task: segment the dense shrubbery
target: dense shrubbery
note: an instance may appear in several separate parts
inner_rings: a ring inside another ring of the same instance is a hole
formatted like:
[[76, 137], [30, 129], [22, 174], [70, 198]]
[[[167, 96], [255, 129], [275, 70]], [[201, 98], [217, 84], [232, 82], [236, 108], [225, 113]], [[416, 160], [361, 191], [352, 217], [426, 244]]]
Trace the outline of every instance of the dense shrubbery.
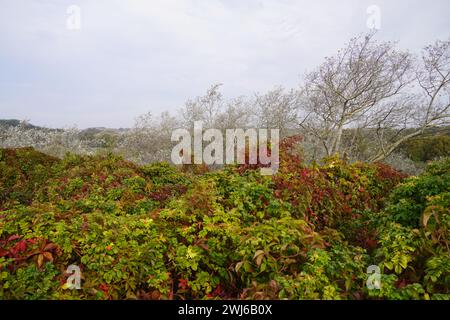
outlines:
[[0, 149], [0, 209], [5, 206], [7, 202], [12, 203], [16, 202], [26, 204], [32, 200], [34, 193], [47, 179], [53, 172], [52, 166], [59, 161], [55, 158], [35, 151], [31, 148], [21, 148], [19, 149]]
[[[414, 298], [423, 297], [427, 298], [432, 297], [438, 299], [449, 299], [450, 277], [450, 213], [450, 161], [446, 159], [430, 164], [423, 175], [419, 177], [411, 177], [395, 188], [391, 194], [389, 203], [385, 210], [378, 216], [375, 224], [379, 228], [378, 237], [381, 244], [376, 253], [377, 260], [389, 275], [386, 275], [386, 284], [381, 292], [377, 293], [380, 297], [393, 298], [409, 297]], [[394, 285], [401, 288], [401, 292], [396, 292]]]
[[[112, 155], [94, 156], [69, 155], [60, 160], [29, 149], [2, 149], [0, 153], [0, 299], [169, 299], [190, 298], [199, 299], [235, 298], [250, 299], [350, 299], [383, 298], [391, 299], [430, 298], [450, 298], [450, 270], [449, 249], [450, 163], [448, 159], [429, 166], [424, 176], [408, 178], [382, 164], [347, 163], [337, 157], [326, 159], [322, 165], [306, 166], [292, 150], [297, 140], [291, 137], [282, 143], [280, 170], [275, 176], [261, 176], [257, 167], [231, 166], [210, 173], [204, 168], [184, 168], [180, 170], [163, 163], [140, 167]], [[381, 289], [367, 290], [368, 265], [377, 265], [382, 269]], [[82, 274], [81, 290], [67, 289], [68, 265], [80, 266]]]
[[432, 136], [413, 139], [409, 141], [402, 146], [403, 151], [414, 161], [423, 162], [436, 159], [441, 157], [445, 157], [449, 156], [450, 152], [450, 135], [434, 135]]

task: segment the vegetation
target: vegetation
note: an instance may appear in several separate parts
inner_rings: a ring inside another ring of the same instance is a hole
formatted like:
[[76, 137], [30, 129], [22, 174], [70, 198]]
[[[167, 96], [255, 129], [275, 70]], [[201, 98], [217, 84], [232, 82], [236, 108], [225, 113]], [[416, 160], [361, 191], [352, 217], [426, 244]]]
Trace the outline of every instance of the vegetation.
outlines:
[[[410, 178], [384, 164], [350, 163], [336, 156], [327, 158], [320, 164], [306, 165], [295, 150], [299, 139], [291, 136], [280, 145], [281, 164], [278, 173], [272, 176], [260, 176], [257, 166], [230, 166], [214, 171], [192, 165], [176, 168], [164, 162], [139, 166], [112, 154], [90, 156], [69, 154], [60, 159], [39, 152], [31, 148], [0, 149], [0, 299], [9, 299], [334, 299], [450, 299], [449, 215], [450, 201], [450, 162], [448, 158], [429, 164], [423, 175]], [[81, 290], [71, 290], [66, 270], [71, 264], [81, 268]], [[381, 271], [381, 288], [369, 289], [367, 267], [377, 265]]]
[[[376, 41], [374, 32], [352, 39], [334, 55], [327, 57], [319, 67], [308, 72], [298, 88], [287, 90], [277, 87], [265, 93], [225, 100], [217, 83], [203, 95], [187, 101], [175, 116], [164, 111], [158, 118], [149, 113], [138, 117], [133, 128], [54, 129], [37, 127], [17, 120], [0, 120], [0, 299], [450, 299], [450, 254], [449, 250], [450, 168], [449, 116], [450, 106], [450, 39], [437, 41], [423, 48], [420, 58], [399, 49], [395, 43]], [[246, 129], [253, 128], [277, 130], [281, 138], [279, 171], [272, 176], [260, 175], [259, 165], [193, 165], [171, 166], [168, 162], [177, 142], [173, 135], [176, 129], [185, 129], [186, 135], [193, 134], [197, 122], [222, 134], [228, 129]], [[81, 271], [81, 288], [71, 281]]]
[[417, 175], [423, 170], [426, 161], [449, 156], [450, 82], [450, 39], [438, 40], [424, 47], [419, 57], [399, 48], [396, 42], [376, 41], [376, 31], [353, 38], [334, 54], [328, 57], [317, 67], [307, 72], [298, 87], [287, 90], [280, 87], [249, 97], [242, 96], [227, 100], [221, 94], [221, 84], [214, 84], [207, 90], [206, 94], [187, 101], [177, 113], [162, 112], [159, 116], [149, 113], [139, 116], [132, 128], [118, 129], [92, 128], [81, 130], [75, 128], [57, 129], [41, 128], [16, 120], [0, 120], [0, 148], [30, 147], [61, 158], [66, 152], [81, 154], [94, 154], [100, 152], [122, 155], [125, 159], [142, 165], [170, 160], [171, 152], [175, 144], [171, 137], [174, 131], [181, 128], [193, 133], [194, 123], [200, 121], [205, 129], [215, 129], [224, 134], [227, 129], [242, 128], [278, 129], [281, 137], [300, 135], [305, 137], [303, 144], [305, 162], [310, 163], [338, 153], [350, 160], [374, 163], [383, 162], [409, 174]]
[[426, 137], [413, 139], [407, 142], [403, 147], [404, 151], [413, 161], [420, 162], [425, 162], [442, 157], [450, 156], [450, 135], [436, 135]]

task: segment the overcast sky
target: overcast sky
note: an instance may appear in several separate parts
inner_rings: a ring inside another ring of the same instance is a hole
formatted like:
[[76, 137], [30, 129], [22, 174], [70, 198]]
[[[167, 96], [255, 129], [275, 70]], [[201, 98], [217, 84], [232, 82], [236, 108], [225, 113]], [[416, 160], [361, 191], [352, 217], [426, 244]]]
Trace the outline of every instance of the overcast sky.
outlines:
[[[332, 54], [354, 36], [368, 31], [367, 21], [377, 13], [367, 13], [368, 6], [377, 5], [380, 10], [380, 28], [377, 38], [384, 40], [398, 40], [400, 47], [418, 53], [421, 47], [438, 39], [447, 39], [450, 35], [450, 0], [413, 1], [409, 0], [370, 1], [342, 0], [338, 1], [262, 0], [163, 0], [132, 1], [106, 0], [69, 1], [30, 0], [0, 0], [0, 118], [28, 119], [34, 124], [55, 127], [77, 126], [83, 128], [95, 126], [122, 127], [132, 126], [136, 117], [148, 111], [156, 113], [166, 110], [174, 112], [188, 99], [203, 94], [211, 84], [222, 82], [224, 96], [251, 95], [255, 92], [263, 92], [276, 86], [297, 87], [303, 73], [318, 65], [325, 56]], [[77, 15], [76, 11], [67, 11], [72, 4], [80, 9], [80, 29], [74, 29]]]

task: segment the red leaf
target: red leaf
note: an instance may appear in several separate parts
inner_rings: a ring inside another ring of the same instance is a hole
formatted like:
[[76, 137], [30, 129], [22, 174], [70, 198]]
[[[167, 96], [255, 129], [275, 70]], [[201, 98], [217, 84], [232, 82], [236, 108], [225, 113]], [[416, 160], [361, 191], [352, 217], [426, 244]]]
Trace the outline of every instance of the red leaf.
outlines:
[[56, 249], [59, 247], [54, 243], [50, 243], [45, 246], [43, 251], [51, 251]]
[[406, 286], [407, 284], [407, 283], [406, 279], [398, 279], [395, 284], [395, 286], [399, 289], [400, 289]]
[[22, 252], [26, 251], [27, 245], [27, 244], [26, 240], [21, 240], [23, 241], [18, 242], [15, 247], [18, 252]]
[[179, 279], [179, 286], [181, 289], [185, 289], [189, 287], [188, 280], [186, 279], [181, 278], [183, 279]]
[[18, 239], [22, 237], [19, 235], [13, 235], [11, 236], [7, 239], [7, 242], [10, 242]]
[[365, 242], [367, 247], [372, 249], [377, 247], [378, 243], [376, 239], [369, 239], [371, 238], [367, 239], [366, 240]]
[[8, 255], [9, 253], [10, 252], [2, 248], [0, 248], [0, 257], [3, 257]]

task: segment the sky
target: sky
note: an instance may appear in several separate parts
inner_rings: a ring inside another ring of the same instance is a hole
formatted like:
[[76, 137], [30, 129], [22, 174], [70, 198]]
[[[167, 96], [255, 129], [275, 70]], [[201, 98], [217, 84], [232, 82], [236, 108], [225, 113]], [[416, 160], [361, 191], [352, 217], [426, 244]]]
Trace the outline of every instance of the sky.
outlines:
[[175, 112], [189, 99], [204, 94], [209, 86], [221, 82], [224, 97], [250, 96], [257, 92], [262, 93], [279, 85], [289, 88], [298, 87], [304, 73], [317, 67], [325, 57], [333, 54], [353, 37], [370, 31], [369, 26], [378, 28], [377, 39], [385, 41], [398, 41], [399, 48], [419, 54], [422, 47], [439, 39], [447, 39], [450, 35], [450, 1], [446, 0], [369, 0], [317, 0], [313, 1], [291, 0], [59, 0], [0, 0], [0, 119], [16, 119], [27, 120], [36, 125], [52, 127], [131, 127], [138, 116], [147, 112], [158, 114], [163, 111]]

